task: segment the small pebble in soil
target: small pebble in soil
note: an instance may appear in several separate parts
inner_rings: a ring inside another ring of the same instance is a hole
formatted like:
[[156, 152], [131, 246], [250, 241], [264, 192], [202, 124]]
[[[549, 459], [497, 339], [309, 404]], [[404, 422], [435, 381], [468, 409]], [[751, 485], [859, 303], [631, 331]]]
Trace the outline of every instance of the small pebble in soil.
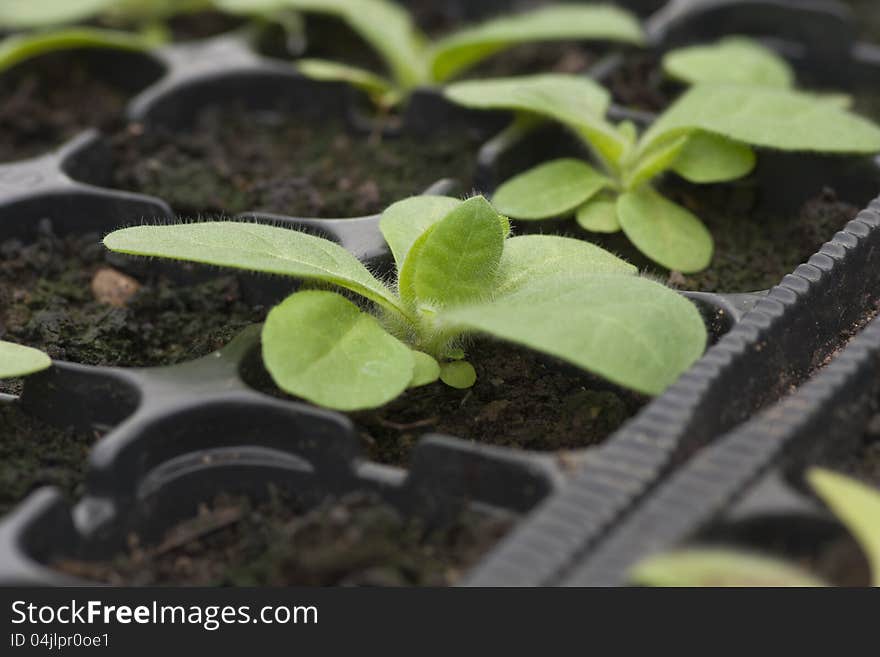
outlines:
[[[264, 306], [250, 304], [243, 299], [236, 278], [227, 274], [204, 274], [206, 278], [190, 283], [171, 280], [140, 261], [119, 258], [104, 248], [97, 234], [61, 237], [54, 234], [51, 222], [43, 221], [36, 241], [28, 243], [13, 239], [0, 243], [0, 338], [44, 349], [52, 358], [90, 365], [152, 366], [173, 364], [203, 356], [224, 346], [246, 327], [265, 318]], [[18, 384], [0, 381], [0, 392], [16, 392]], [[135, 267], [133, 271], [122, 271], [125, 266]]]
[[138, 281], [110, 267], [103, 267], [96, 271], [91, 282], [91, 288], [96, 301], [115, 307], [124, 307], [140, 288]]

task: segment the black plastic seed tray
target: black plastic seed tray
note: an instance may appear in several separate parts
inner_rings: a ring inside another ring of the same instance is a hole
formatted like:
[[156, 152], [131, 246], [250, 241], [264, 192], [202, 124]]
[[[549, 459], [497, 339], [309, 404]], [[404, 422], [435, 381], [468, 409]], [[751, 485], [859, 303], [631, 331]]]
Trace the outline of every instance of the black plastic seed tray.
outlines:
[[[851, 329], [875, 310], [877, 287], [869, 273], [878, 241], [874, 204], [817, 253], [758, 302], [688, 373], [585, 459], [586, 463], [570, 485], [543, 505], [489, 556], [468, 582], [472, 585], [548, 585], [564, 583], [580, 562], [588, 560], [605, 535], [643, 500], [652, 501], [654, 487], [697, 451], [808, 379]], [[807, 57], [812, 35], [829, 21], [833, 28], [825, 41], [837, 42], [834, 51], [847, 62], [837, 80], [843, 88], [862, 89], [880, 76], [874, 46], [854, 43], [850, 12], [837, 2], [815, 2], [699, 0], [671, 4], [648, 20], [656, 51], [716, 38], [724, 33], [786, 36], [789, 56], [801, 74], [825, 75], [820, 56]], [[876, 194], [877, 174], [864, 171], [867, 163], [856, 164], [837, 178], [820, 158], [764, 153], [757, 173], [766, 189], [781, 205], [798, 203], [800, 192], [830, 176], [850, 194]], [[621, 60], [614, 54], [598, 65], [593, 73], [601, 79], [609, 76]], [[495, 142], [484, 156], [488, 162], [509, 145]], [[794, 171], [808, 184], [795, 186], [781, 178]], [[529, 150], [515, 144], [510, 151]], [[504, 179], [511, 171], [505, 171], [496, 178]]]
[[[802, 475], [809, 465], [844, 465], [860, 447], [869, 420], [877, 414], [880, 393], [880, 321], [875, 319], [827, 368], [793, 394], [721, 438], [690, 460], [613, 531], [604, 537], [586, 558], [569, 569], [560, 581], [567, 585], [617, 585], [625, 583], [628, 570], [644, 557], [679, 546], [690, 539], [722, 541], [769, 549], [775, 540], [787, 534], [801, 537], [806, 545], [814, 545], [816, 537], [829, 534], [829, 529], [841, 530], [808, 492]], [[855, 222], [875, 229], [880, 223], [880, 203], [876, 203]], [[870, 286], [877, 290], [875, 247], [864, 267]]]
[[[60, 553], [98, 559], [117, 552], [130, 530], [156, 535], [218, 492], [237, 491], [259, 497], [269, 483], [314, 498], [368, 488], [405, 511], [433, 518], [467, 505], [523, 516], [514, 532], [470, 575], [469, 584], [555, 584], [565, 582], [582, 558], [673, 470], [700, 449], [807, 379], [817, 365], [838, 347], [839, 337], [873, 307], [875, 286], [867, 275], [878, 237], [875, 210], [868, 209], [806, 264], [768, 293], [725, 295], [689, 293], [703, 310], [715, 344], [698, 364], [602, 446], [571, 454], [563, 468], [556, 456], [478, 445], [452, 437], [426, 436], [415, 450], [409, 472], [364, 460], [350, 421], [343, 416], [260, 394], [242, 381], [242, 366], [258, 347], [257, 331], [248, 331], [222, 352], [184, 365], [146, 369], [99, 368], [58, 362], [49, 372], [28, 378], [20, 402], [28, 412], [47, 421], [104, 433], [90, 454], [86, 496], [71, 509], [55, 490], [39, 490], [0, 523], [0, 583], [62, 584], [71, 582], [45, 565]], [[261, 57], [238, 35], [173, 46], [144, 57], [144, 70], [164, 72], [129, 104], [128, 116], [149, 128], [186, 126], [201, 108], [232, 100], [260, 109], [281, 107], [313, 122], [330, 115], [343, 118], [353, 130], [369, 129], [356, 96], [343, 86], [305, 81], [285, 63]], [[0, 167], [0, 237], [31, 238], [39, 221], [48, 217], [59, 234], [104, 231], [145, 220], [171, 220], [174, 210], [160, 199], [106, 189], [109, 162], [102, 136], [89, 131], [53, 154]], [[808, 156], [772, 159], [759, 174], [762, 186], [777, 191], [783, 206], [801, 201], [791, 181], [829, 181], [859, 198], [872, 198], [880, 187], [880, 173], [872, 161], [833, 162]], [[247, 217], [320, 232], [379, 269], [389, 259], [378, 229], [378, 216], [332, 220], [245, 213]], [[415, 133], [467, 129], [489, 137], [503, 126], [506, 117], [465, 112], [444, 102], [435, 91], [419, 92], [404, 117], [401, 130]], [[481, 152], [478, 186], [487, 193], [501, 179], [543, 154], [569, 148], [566, 139], [540, 134], [518, 144], [491, 143]], [[294, 284], [255, 278], [244, 286], [257, 298], [272, 300], [291, 290]], [[432, 193], [458, 193], [446, 172], [439, 172]], [[743, 12], [759, 11], [750, 2], [741, 2]]]

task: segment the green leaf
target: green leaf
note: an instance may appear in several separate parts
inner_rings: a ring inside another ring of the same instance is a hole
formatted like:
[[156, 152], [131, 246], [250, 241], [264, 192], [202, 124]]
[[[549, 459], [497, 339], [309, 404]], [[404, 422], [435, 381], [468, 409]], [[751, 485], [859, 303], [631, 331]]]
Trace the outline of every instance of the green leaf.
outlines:
[[436, 43], [431, 54], [431, 74], [434, 80], [440, 82], [445, 81], [489, 56], [517, 44], [544, 41], [578, 41], [599, 39], [637, 44], [643, 43], [644, 37], [638, 21], [628, 12], [611, 6], [580, 6], [560, 5], [546, 7], [516, 15], [500, 17], [477, 26], [461, 30]]
[[414, 359], [410, 349], [383, 329], [376, 319], [337, 293], [322, 291], [305, 291], [293, 294], [270, 311], [262, 331], [262, 350], [264, 362], [275, 383], [285, 391], [322, 406], [347, 411], [378, 407], [395, 398], [407, 388], [413, 378]]
[[800, 92], [762, 87], [728, 84], [696, 85], [688, 91], [661, 116], [642, 138], [639, 149], [643, 153], [659, 142], [693, 130], [702, 130], [756, 146], [786, 150], [838, 153], [872, 153], [880, 151], [880, 128], [871, 122], [848, 112], [831, 103]]
[[648, 182], [665, 171], [672, 167], [684, 148], [691, 134], [684, 134], [677, 137], [659, 142], [639, 156], [634, 166], [624, 175], [624, 186], [628, 189], [634, 189]]
[[499, 187], [493, 198], [493, 202], [499, 211], [515, 219], [524, 220], [537, 220], [566, 215], [595, 195], [604, 188], [613, 184], [609, 179], [581, 160], [567, 158], [547, 162], [514, 177]]
[[475, 384], [477, 377], [476, 371], [471, 364], [466, 361], [460, 360], [448, 362], [442, 364], [440, 378], [445, 384], [453, 388], [460, 389], [466, 389], [470, 388]]
[[439, 321], [451, 327], [480, 332], [555, 356], [621, 385], [646, 394], [659, 394], [703, 354], [706, 343], [706, 331], [702, 317], [696, 307], [682, 296], [654, 281], [630, 275], [595, 275], [548, 275], [522, 281], [509, 292], [487, 302], [448, 310], [440, 314]]
[[630, 573], [630, 580], [636, 585], [661, 587], [815, 587], [826, 586], [821, 580], [791, 564], [762, 555], [723, 549], [694, 548], [651, 557], [638, 564]]
[[216, 8], [225, 12], [239, 14], [267, 15], [273, 12], [282, 10], [288, 7], [289, 3], [285, 0], [209, 0]]
[[423, 310], [470, 302], [482, 298], [491, 291], [497, 272], [507, 234], [505, 223], [500, 221], [498, 213], [483, 197], [477, 196], [465, 201], [425, 231], [415, 242], [405, 260], [399, 279], [401, 298]]
[[0, 340], [0, 379], [25, 376], [46, 369], [51, 366], [51, 359], [41, 351], [28, 347]]
[[398, 85], [404, 89], [410, 89], [429, 81], [427, 66], [425, 38], [415, 26], [407, 11], [395, 3], [384, 0], [284, 0], [286, 7], [300, 11], [333, 15], [344, 21], [380, 55], [388, 66]]
[[712, 236], [701, 221], [689, 211], [665, 198], [650, 187], [643, 187], [637, 190], [624, 193], [619, 197], [617, 206], [618, 216], [621, 226], [628, 238], [641, 252], [668, 269], [685, 273], [699, 272], [710, 264], [714, 250]]
[[576, 213], [576, 221], [584, 230], [600, 233], [616, 233], [622, 229], [617, 214], [617, 199], [613, 197], [601, 197], [592, 199], [579, 208]]
[[786, 61], [772, 50], [751, 39], [743, 37], [730, 37], [712, 45], [701, 45], [684, 48], [670, 52], [663, 58], [663, 68], [669, 76], [688, 84], [728, 82], [759, 85], [782, 88], [792, 88], [795, 84], [795, 74]]
[[390, 206], [383, 212], [380, 222], [380, 229], [394, 256], [398, 271], [402, 270], [404, 261], [413, 244], [426, 230], [445, 217], [463, 202], [452, 197], [422, 195], [402, 200]]
[[285, 228], [242, 222], [206, 222], [160, 226], [137, 226], [116, 231], [105, 237], [104, 244], [110, 250], [133, 255], [161, 257], [327, 282], [353, 291], [391, 310], [407, 316], [407, 312], [388, 288], [370, 274], [358, 260], [342, 247], [328, 240]]
[[409, 384], [410, 388], [420, 387], [435, 382], [440, 378], [441, 372], [440, 364], [431, 356], [419, 351], [413, 351], [412, 354], [414, 367], [412, 378]]
[[119, 0], [3, 0], [0, 4], [0, 27], [11, 29], [20, 29], [44, 27], [57, 25], [85, 20], [103, 12], [107, 8], [117, 3]]
[[459, 82], [448, 86], [443, 93], [452, 101], [466, 107], [484, 110], [501, 110], [530, 113], [559, 122], [571, 128], [589, 144], [606, 163], [613, 164], [619, 161], [630, 148], [627, 132], [620, 132], [603, 118], [610, 104], [610, 93], [595, 82], [585, 77], [557, 74], [540, 74], [536, 75]]
[[[113, 19], [121, 19], [126, 22], [133, 23], [144, 23], [165, 21], [174, 16], [212, 10], [217, 6], [217, 0], [116, 0], [107, 10], [107, 15]], [[236, 3], [232, 0], [227, 0], [224, 9], [234, 13], [235, 5], [244, 6], [243, 2]]]
[[755, 153], [748, 145], [706, 132], [698, 131], [689, 136], [674, 163], [673, 170], [689, 181], [696, 183], [715, 183], [738, 179], [749, 174], [754, 169], [756, 162]]
[[580, 240], [551, 235], [525, 235], [507, 239], [499, 267], [495, 295], [500, 296], [506, 295], [545, 279], [583, 277], [599, 274], [637, 275], [637, 268], [596, 245]]
[[296, 68], [306, 76], [316, 80], [344, 82], [368, 94], [376, 102], [381, 105], [390, 107], [400, 101], [400, 94], [388, 80], [367, 70], [328, 60], [310, 59], [299, 59], [295, 64]]
[[5, 70], [23, 61], [52, 52], [82, 48], [101, 48], [134, 51], [145, 51], [156, 45], [152, 40], [137, 34], [113, 30], [83, 27], [79, 28], [60, 29], [56, 31], [28, 34], [15, 34], [0, 41], [0, 71]]
[[873, 577], [873, 586], [880, 586], [880, 491], [851, 478], [820, 468], [811, 468], [807, 475], [810, 485], [832, 510], [837, 518], [842, 522], [856, 539], [867, 557]]
[[484, 110], [502, 110], [532, 113], [568, 124], [576, 124], [584, 120], [584, 115], [602, 117], [607, 111], [610, 104], [610, 93], [590, 78], [559, 74], [538, 74], [525, 76], [464, 81], [451, 84], [443, 90], [447, 98], [463, 106]]
[[846, 110], [852, 109], [854, 103], [854, 99], [850, 94], [835, 92], [829, 92], [825, 93], [817, 93], [813, 96], [818, 100], [829, 103], [841, 109]]

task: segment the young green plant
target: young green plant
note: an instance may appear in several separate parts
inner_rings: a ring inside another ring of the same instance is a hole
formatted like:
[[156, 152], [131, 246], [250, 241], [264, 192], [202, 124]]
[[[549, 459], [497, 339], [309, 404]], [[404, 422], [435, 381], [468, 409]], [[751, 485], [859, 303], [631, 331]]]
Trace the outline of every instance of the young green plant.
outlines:
[[639, 22], [629, 13], [613, 6], [595, 5], [552, 5], [524, 13], [500, 17], [475, 26], [465, 28], [433, 42], [417, 28], [407, 11], [391, 0], [249, 0], [265, 9], [282, 7], [306, 13], [318, 13], [333, 16], [343, 21], [377, 52], [388, 70], [387, 76], [336, 61], [305, 59], [298, 62], [298, 68], [305, 74], [314, 78], [347, 82], [367, 92], [379, 106], [388, 107], [401, 102], [417, 87], [443, 84], [493, 55], [519, 44], [540, 42], [598, 40], [640, 45], [645, 41]]
[[[670, 78], [686, 85], [721, 83], [745, 84], [783, 89], [793, 89], [797, 86], [795, 72], [785, 59], [768, 47], [753, 39], [741, 36], [731, 36], [712, 44], [691, 46], [668, 52], [662, 60], [663, 71]], [[822, 93], [813, 95], [818, 99], [833, 103], [843, 108], [849, 108], [854, 100], [846, 93]]]
[[89, 22], [116, 23], [132, 25], [145, 25], [162, 22], [174, 16], [210, 11], [220, 11], [233, 14], [252, 15], [266, 15], [271, 8], [278, 6], [280, 2], [268, 2], [253, 0], [41, 0], [37, 2], [30, 0], [3, 0], [0, 4], [0, 28], [14, 31], [56, 28]]
[[492, 198], [499, 211], [518, 221], [535, 221], [574, 215], [581, 228], [598, 233], [623, 232], [642, 253], [668, 269], [687, 273], [700, 271], [710, 265], [714, 247], [711, 234], [695, 214], [663, 196], [655, 187], [662, 174], [672, 171], [692, 183], [707, 184], [734, 180], [750, 174], [756, 163], [754, 148], [845, 154], [877, 153], [880, 149], [880, 127], [843, 109], [840, 104], [790, 89], [737, 83], [699, 84], [689, 89], [642, 133], [628, 120], [616, 124], [605, 118], [609, 103], [608, 93], [589, 79], [543, 75], [454, 83], [444, 90], [449, 99], [470, 108], [515, 111], [520, 116], [510, 131], [545, 120], [558, 121], [571, 130], [592, 155], [592, 162], [572, 157], [545, 162], [503, 183]]
[[[165, 24], [171, 18], [178, 15], [213, 9], [262, 21], [275, 21], [295, 29], [295, 22], [284, 10], [269, 11], [248, 0], [41, 0], [6, 0], [0, 3], [0, 29], [16, 31], [0, 41], [0, 73], [23, 61], [53, 52], [81, 48], [97, 49], [101, 48], [132, 51], [146, 51], [170, 40], [170, 33]], [[101, 26], [77, 24], [89, 20], [101, 22]], [[127, 29], [113, 29], [107, 26], [123, 26]]]
[[[748, 552], [718, 548], [693, 548], [647, 558], [631, 571], [631, 580], [637, 584], [654, 586], [826, 586], [823, 581], [798, 567], [778, 559]], [[812, 468], [808, 474], [809, 483], [859, 543], [869, 563], [874, 586], [880, 586], [880, 491], [848, 477], [818, 468]]]
[[49, 357], [42, 352], [32, 348], [17, 344], [4, 341], [0, 341], [0, 379], [15, 378], [29, 375], [48, 368], [52, 365]]
[[662, 66], [666, 76], [688, 85], [727, 82], [790, 89], [795, 87], [795, 73], [787, 61], [772, 50], [751, 38], [740, 36], [730, 36], [712, 44], [691, 46], [671, 51], [663, 57]]
[[[618, 384], [648, 394], [659, 394], [704, 352], [707, 330], [694, 304], [659, 283], [638, 276], [635, 268], [613, 255], [587, 242], [552, 236], [509, 236], [509, 221], [480, 196], [462, 200], [437, 196], [421, 196], [400, 201], [387, 209], [381, 219], [381, 230], [396, 264], [396, 280], [386, 283], [373, 276], [353, 255], [332, 241], [288, 229], [251, 223], [215, 222], [126, 228], [107, 235], [103, 243], [111, 250], [128, 254], [163, 257], [290, 276], [336, 290], [308, 289], [294, 293], [270, 312], [262, 330], [262, 354], [265, 365], [279, 388], [330, 409], [351, 410], [382, 406], [409, 388], [440, 380], [453, 387], [468, 388], [476, 381], [475, 369], [465, 359], [475, 334], [487, 335], [560, 358]], [[340, 288], [360, 298], [360, 307], [338, 292]]]

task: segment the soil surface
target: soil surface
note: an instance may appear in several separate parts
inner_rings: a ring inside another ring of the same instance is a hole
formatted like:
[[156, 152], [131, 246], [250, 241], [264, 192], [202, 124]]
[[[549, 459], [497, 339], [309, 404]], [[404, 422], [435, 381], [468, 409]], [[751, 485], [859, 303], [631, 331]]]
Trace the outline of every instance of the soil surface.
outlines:
[[[855, 539], [848, 534], [844, 534], [829, 541], [820, 547], [810, 565], [827, 580], [839, 586], [869, 586], [871, 579], [870, 568], [864, 554]], [[876, 489], [880, 494], [880, 415], [876, 415], [869, 421], [862, 438], [851, 458], [844, 461], [826, 465], [831, 469], [855, 478]]]
[[715, 252], [712, 264], [705, 271], [687, 275], [663, 269], [638, 252], [622, 233], [606, 236], [579, 230], [577, 236], [594, 242], [622, 256], [643, 270], [653, 274], [680, 289], [711, 292], [751, 292], [770, 288], [810, 257], [828, 240], [858, 214], [860, 208], [838, 199], [833, 190], [827, 189], [803, 205], [796, 214], [769, 213], [761, 208], [760, 199], [747, 180], [728, 185], [689, 185], [672, 181], [663, 189], [670, 198], [690, 209], [707, 225], [715, 241]]
[[123, 111], [128, 95], [124, 90], [98, 78], [90, 70], [84, 57], [67, 52], [44, 56], [17, 66], [0, 76], [0, 96], [4, 100], [0, 105], [0, 162], [14, 161], [43, 154], [57, 147], [86, 128], [110, 128], [118, 122]]
[[339, 122], [328, 120], [305, 123], [295, 117], [217, 108], [202, 113], [193, 129], [183, 133], [158, 132], [145, 134], [139, 125], [133, 125], [115, 135], [112, 140], [115, 161], [113, 187], [162, 197], [181, 215], [230, 214], [254, 210], [304, 217], [354, 217], [377, 213], [395, 201], [419, 193], [443, 177], [455, 177], [470, 187], [478, 143], [462, 133], [435, 139], [406, 137], [377, 139], [368, 135], [353, 135]]
[[195, 517], [172, 528], [158, 544], [142, 545], [137, 535], [130, 536], [128, 549], [109, 562], [57, 561], [54, 568], [75, 576], [116, 585], [271, 586], [325, 586], [348, 585], [391, 586], [444, 586], [453, 584], [510, 529], [511, 520], [468, 512], [441, 527], [430, 527], [418, 519], [406, 517], [368, 493], [353, 493], [307, 510], [294, 501], [277, 495], [270, 502], [254, 505], [244, 498], [219, 497]]
[[[784, 520], [771, 538], [758, 539], [761, 547], [779, 558], [791, 560], [831, 585], [841, 587], [870, 586], [871, 572], [865, 555], [854, 538], [845, 531], [828, 535], [801, 535], [795, 526], [786, 525]], [[862, 437], [851, 454], [824, 455], [814, 464], [855, 478], [880, 491], [880, 414], [870, 419]]]
[[[584, 373], [554, 362], [529, 350], [484, 340], [468, 349], [468, 359], [477, 370], [477, 383], [469, 390], [453, 389], [440, 382], [408, 391], [384, 407], [349, 414], [358, 429], [366, 452], [370, 458], [381, 463], [402, 466], [408, 465], [411, 451], [422, 435], [434, 432], [482, 443], [538, 451], [562, 451], [589, 447], [602, 442], [643, 406], [646, 400], [634, 393], [613, 389]], [[252, 358], [244, 376], [252, 386], [270, 394], [286, 397], [271, 380], [256, 358]]]
[[245, 25], [247, 21], [243, 18], [213, 11], [184, 14], [173, 17], [168, 23], [173, 41], [185, 41], [209, 38], [229, 32]]
[[585, 73], [598, 59], [596, 46], [567, 42], [549, 42], [547, 43], [525, 44], [503, 51], [484, 60], [473, 68], [465, 70], [458, 77], [464, 79], [475, 79], [546, 73], [579, 74]]
[[[92, 365], [150, 366], [172, 364], [205, 355], [223, 346], [247, 325], [264, 320], [265, 308], [243, 302], [235, 277], [221, 275], [204, 282], [189, 284], [172, 281], [163, 275], [124, 273], [124, 267], [133, 263], [110, 254], [102, 245], [98, 235], [57, 237], [47, 219], [41, 226], [41, 234], [35, 242], [26, 244], [14, 239], [0, 243], [0, 338], [42, 349], [57, 359]], [[16, 391], [15, 382], [1, 382], [0, 392]]]
[[880, 7], [876, 0], [843, 0], [843, 2], [852, 8], [856, 16], [856, 23], [860, 36], [875, 43], [880, 43]]
[[58, 486], [72, 502], [82, 494], [88, 451], [98, 436], [67, 429], [60, 429], [42, 422], [25, 413], [17, 404], [0, 402], [0, 518], [37, 488], [46, 485]]
[[621, 59], [620, 65], [614, 68], [607, 78], [601, 82], [611, 93], [614, 102], [623, 107], [650, 112], [659, 113], [667, 108], [684, 88], [668, 79], [663, 72], [660, 59], [654, 54], [635, 52], [628, 52]]

